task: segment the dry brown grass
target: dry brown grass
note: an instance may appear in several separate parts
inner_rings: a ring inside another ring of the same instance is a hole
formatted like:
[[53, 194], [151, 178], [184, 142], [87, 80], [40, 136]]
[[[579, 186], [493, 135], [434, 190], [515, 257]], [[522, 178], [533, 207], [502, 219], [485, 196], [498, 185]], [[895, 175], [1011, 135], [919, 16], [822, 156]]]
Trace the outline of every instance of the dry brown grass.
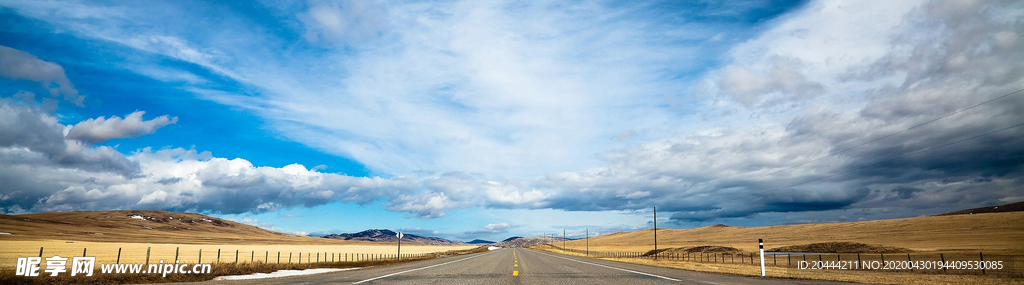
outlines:
[[[136, 242], [190, 244], [356, 244], [375, 244], [370, 242], [336, 240], [294, 235], [270, 231], [256, 227], [193, 213], [175, 213], [160, 211], [97, 211], [93, 212], [59, 212], [17, 215], [0, 215], [0, 232], [5, 232], [10, 234], [0, 235], [0, 241], [25, 240], [54, 240], [112, 242]], [[132, 219], [133, 215], [153, 218], [145, 220]]]
[[[822, 280], [884, 284], [930, 285], [935, 284], [978, 284], [1017, 285], [1024, 284], [1024, 278], [1018, 275], [1009, 277], [1005, 275], [995, 276], [944, 274], [925, 274], [905, 272], [850, 270], [801, 270], [779, 266], [766, 266], [766, 275], [770, 277], [794, 279]], [[760, 269], [758, 265], [721, 263], [693, 262], [661, 259], [655, 260], [644, 258], [599, 258], [601, 259], [654, 266], [706, 272], [722, 273], [749, 276], [760, 276]], [[581, 253], [564, 252], [550, 245], [532, 247], [535, 249], [568, 255], [585, 256]], [[766, 265], [770, 262], [766, 260]]]
[[[720, 225], [691, 229], [658, 229], [658, 248], [666, 253], [711, 252], [715, 258], [742, 258], [730, 255], [738, 253], [748, 255], [758, 251], [757, 239], [764, 239], [766, 248], [782, 248], [814, 250], [809, 244], [832, 242], [836, 245], [861, 243], [875, 249], [901, 248], [913, 251], [914, 260], [939, 260], [942, 252], [947, 260], [978, 260], [978, 252], [984, 252], [987, 260], [1005, 260], [1012, 269], [981, 277], [976, 271], [943, 272], [939, 270], [907, 272], [901, 271], [802, 270], [780, 266], [768, 266], [768, 275], [776, 277], [861, 282], [887, 284], [1024, 284], [1024, 234], [1024, 212], [1007, 212], [964, 215], [936, 216], [857, 222], [792, 225], [761, 227], [735, 227]], [[622, 232], [594, 237], [589, 240], [590, 252], [650, 252], [653, 248], [653, 229], [634, 232]], [[760, 275], [759, 266], [747, 264], [717, 263], [687, 262], [661, 259], [657, 261], [641, 258], [613, 258], [620, 261], [701, 271], [748, 275]], [[566, 242], [567, 248], [581, 250], [586, 247], [587, 240]], [[906, 253], [887, 255], [888, 260], [907, 260]], [[882, 259], [878, 254], [863, 254], [860, 258], [866, 261]], [[858, 258], [857, 254], [845, 254], [841, 259], [853, 261]], [[848, 251], [844, 248], [825, 247], [831, 251]], [[562, 252], [549, 246], [541, 249]], [[721, 252], [702, 249], [731, 249]], [[826, 259], [836, 260], [836, 255], [827, 255]], [[772, 265], [774, 260], [766, 259], [766, 264]]]
[[[658, 240], [660, 248], [704, 246], [708, 245], [732, 247], [748, 252], [756, 252], [758, 248], [757, 239], [764, 238], [766, 248], [800, 245], [831, 241], [860, 243], [907, 248], [916, 252], [983, 252], [997, 254], [1024, 254], [1024, 212], [1008, 212], [966, 215], [936, 216], [857, 222], [790, 225], [763, 227], [746, 227], [714, 226], [691, 229], [658, 229]], [[653, 248], [653, 229], [632, 232], [621, 232], [590, 238], [590, 250], [603, 251], [628, 251], [645, 252]], [[567, 247], [582, 250], [585, 246], [585, 240], [567, 241]]]
[[[349, 241], [300, 236], [270, 231], [255, 227], [193, 213], [174, 213], [159, 211], [103, 211], [89, 212], [44, 213], [23, 215], [0, 215], [0, 232], [8, 233], [0, 236], [0, 284], [73, 284], [78, 283], [107, 284], [168, 282], [208, 280], [217, 276], [247, 274], [287, 269], [360, 267], [395, 262], [394, 260], [366, 260], [371, 255], [393, 255], [397, 253], [397, 244], [359, 241]], [[17, 257], [39, 256], [40, 247], [44, 248], [42, 257], [60, 256], [65, 257], [85, 255], [97, 257], [96, 265], [108, 263], [145, 263], [148, 250], [150, 263], [171, 262], [176, 259], [183, 263], [200, 263], [200, 250], [202, 263], [213, 263], [213, 273], [201, 275], [169, 275], [165, 277], [152, 274], [129, 275], [125, 274], [100, 274], [85, 278], [73, 278], [69, 276], [24, 278], [13, 276]], [[477, 246], [442, 246], [402, 244], [403, 260], [410, 260], [410, 255], [421, 258], [432, 258], [444, 253], [472, 250]], [[134, 214], [148, 218], [143, 220], [133, 219]]]
[[[299, 253], [303, 256], [302, 263], [316, 262], [318, 258], [321, 262], [330, 260], [332, 253], [335, 260], [344, 260], [347, 253], [350, 260], [354, 260], [356, 254], [397, 254], [397, 246], [393, 244], [314, 245], [274, 244], [261, 245], [241, 244], [200, 244], [134, 243], [117, 243], [83, 242], [67, 243], [63, 241], [0, 241], [0, 268], [13, 268], [18, 257], [39, 256], [40, 247], [43, 247], [43, 257], [58, 255], [63, 257], [74, 256], [82, 256], [83, 249], [87, 249], [86, 256], [95, 256], [97, 263], [116, 263], [119, 248], [121, 252], [120, 263], [146, 263], [146, 251], [150, 251], [150, 262], [156, 263], [161, 260], [173, 262], [176, 251], [180, 261], [184, 263], [198, 263], [202, 249], [202, 263], [217, 263], [217, 253], [219, 248], [221, 263], [235, 263], [237, 250], [238, 263], [270, 262], [277, 263], [277, 254], [281, 252], [281, 263], [287, 263], [291, 254], [291, 263], [299, 263]], [[446, 246], [412, 245], [402, 244], [402, 254], [421, 254], [470, 249], [477, 246]]]
[[[286, 264], [264, 263], [259, 262], [253, 263], [222, 263], [213, 265], [211, 274], [169, 274], [165, 276], [158, 274], [95, 274], [91, 277], [84, 277], [80, 276], [72, 277], [66, 274], [55, 277], [42, 276], [38, 277], [29, 277], [13, 276], [13, 271], [4, 271], [0, 276], [0, 284], [41, 284], [50, 285], [73, 284], [129, 284], [152, 283], [201, 281], [209, 280], [219, 276], [234, 275], [244, 275], [256, 273], [268, 273], [280, 270], [298, 270], [316, 268], [346, 268], [375, 266], [398, 263], [395, 259], [374, 261], [346, 262], [296, 263]], [[447, 254], [463, 254], [486, 251], [486, 247], [454, 251]], [[422, 259], [439, 257], [440, 253], [435, 253], [412, 258], [404, 259], [400, 262], [407, 262]]]

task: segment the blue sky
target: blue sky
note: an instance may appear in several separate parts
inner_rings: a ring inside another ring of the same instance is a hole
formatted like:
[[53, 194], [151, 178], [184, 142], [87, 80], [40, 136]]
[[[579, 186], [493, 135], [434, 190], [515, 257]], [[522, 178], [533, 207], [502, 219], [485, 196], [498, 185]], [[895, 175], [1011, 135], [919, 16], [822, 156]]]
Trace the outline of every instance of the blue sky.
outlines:
[[[834, 1], [533, 2], [473, 1], [317, 1], [230, 3], [193, 1], [104, 2], [100, 1], [0, 1], [0, 96], [3, 106], [0, 176], [0, 209], [7, 213], [84, 210], [149, 209], [206, 213], [286, 232], [329, 233], [385, 228], [456, 239], [495, 239], [557, 231], [606, 233], [650, 227], [650, 206], [658, 204], [660, 225], [681, 228], [721, 223], [746, 226], [906, 217], [1023, 200], [1021, 128], [1004, 129], [1022, 121], [1022, 96], [1012, 95], [899, 135], [887, 135], [1023, 88], [1022, 70], [1021, 3], [1006, 2], [908, 1], [889, 3]], [[994, 130], [1002, 131], [918, 155], [910, 154]]]

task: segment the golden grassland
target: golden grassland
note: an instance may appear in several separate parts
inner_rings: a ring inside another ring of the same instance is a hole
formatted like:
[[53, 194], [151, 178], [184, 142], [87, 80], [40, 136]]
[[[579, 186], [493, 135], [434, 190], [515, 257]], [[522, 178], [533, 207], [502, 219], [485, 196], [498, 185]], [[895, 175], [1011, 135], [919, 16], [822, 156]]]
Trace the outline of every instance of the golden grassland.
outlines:
[[[917, 217], [912, 218], [856, 222], [791, 225], [760, 227], [738, 227], [718, 225], [692, 229], [657, 229], [658, 248], [673, 253], [685, 254], [684, 249], [706, 246], [732, 247], [747, 255], [758, 252], [757, 238], [764, 239], [766, 249], [826, 242], [848, 242], [910, 249], [914, 260], [939, 260], [942, 252], [947, 260], [979, 260], [978, 252], [984, 252], [987, 260], [1005, 260], [1010, 270], [982, 276], [975, 272], [951, 274], [935, 270], [910, 272], [903, 271], [855, 270], [799, 270], [792, 267], [788, 256], [775, 266], [777, 260], [766, 257], [767, 275], [772, 277], [860, 282], [884, 284], [1024, 284], [1024, 212], [977, 214]], [[564, 244], [570, 249], [584, 250], [589, 242], [590, 252], [648, 252], [653, 249], [654, 229], [632, 232], [622, 232], [593, 237], [588, 240], [569, 241]], [[718, 253], [715, 258], [731, 258], [724, 263], [682, 261], [662, 258], [655, 261], [649, 258], [606, 258], [611, 260], [691, 270], [756, 276], [760, 275], [759, 265], [732, 263], [732, 257], [739, 261], [741, 257]], [[841, 256], [842, 260], [881, 260], [877, 254], [848, 254]], [[560, 243], [536, 247], [538, 249], [574, 255], [584, 255], [577, 252], [562, 252]], [[888, 260], [907, 260], [906, 254], [886, 254]], [[836, 255], [826, 255], [825, 259], [836, 260]], [[819, 259], [816, 255], [810, 255], [811, 261]]]
[[[79, 242], [69, 243], [65, 241], [42, 240], [38, 241], [0, 241], [0, 268], [14, 268], [18, 257], [39, 256], [40, 247], [43, 248], [43, 258], [58, 255], [62, 257], [83, 256], [83, 248], [86, 256], [95, 256], [97, 263], [118, 263], [118, 251], [121, 250], [120, 263], [146, 263], [146, 252], [150, 252], [149, 263], [173, 262], [176, 252], [181, 263], [199, 263], [201, 250], [202, 263], [217, 263], [218, 250], [220, 250], [220, 263], [234, 263], [236, 259], [240, 263], [250, 263], [257, 262], [278, 263], [278, 253], [281, 257], [280, 263], [300, 263], [298, 255], [302, 255], [301, 263], [333, 261], [344, 261], [347, 257], [349, 261], [354, 261], [358, 258], [367, 259], [366, 255], [397, 255], [397, 244], [387, 244], [320, 245], [272, 244], [261, 245], [243, 244], [184, 244], [150, 243], [98, 242]], [[402, 244], [402, 255], [421, 254], [470, 249], [477, 247], [472, 245], [456, 246], [441, 246]]]
[[[397, 262], [394, 258], [381, 259], [398, 253], [396, 243], [336, 240], [281, 233], [194, 213], [175, 213], [160, 211], [100, 211], [96, 212], [63, 212], [20, 215], [0, 215], [0, 284], [75, 284], [79, 283], [108, 284], [201, 281], [224, 275], [238, 275], [287, 269], [336, 268], [371, 266]], [[39, 256], [41, 247], [43, 257], [70, 257], [83, 255], [97, 257], [96, 265], [108, 263], [145, 263], [149, 251], [149, 263], [174, 262], [175, 258], [183, 263], [214, 263], [212, 274], [192, 275], [181, 274], [164, 277], [157, 274], [100, 274], [85, 279], [67, 276], [30, 278], [13, 276], [17, 258]], [[403, 261], [482, 250], [473, 245], [445, 246], [425, 245], [402, 243]]]
[[[271, 231], [252, 226], [193, 213], [175, 213], [160, 211], [144, 211], [127, 210], [117, 211], [56, 212], [18, 215], [0, 215], [0, 232], [8, 233], [0, 235], [0, 241], [21, 240], [56, 240], [110, 242], [135, 242], [197, 244], [333, 244], [375, 244], [369, 242], [337, 240], [295, 235]], [[132, 218], [134, 216], [143, 217], [143, 220]]]
[[[781, 278], [856, 282], [878, 284], [896, 284], [919, 285], [944, 284], [978, 284], [1017, 285], [1024, 284], [1024, 278], [1016, 277], [948, 274], [923, 274], [910, 272], [835, 270], [804, 270], [775, 266], [766, 266], [766, 275], [770, 277]], [[661, 259], [657, 260], [638, 258], [600, 258], [602, 259], [655, 266], [707, 272], [723, 273], [750, 276], [760, 276], [760, 267], [756, 265], [744, 264], [730, 264], [691, 262]], [[583, 253], [564, 252], [551, 245], [533, 247], [535, 249], [564, 254], [583, 256]]]
[[[778, 247], [837, 241], [900, 247], [919, 252], [981, 252], [996, 254], [1024, 254], [1024, 212], [1008, 212], [965, 215], [929, 216], [899, 219], [854, 222], [789, 225], [762, 227], [739, 227], [718, 225], [691, 229], [658, 229], [657, 235], [659, 248], [685, 248], [708, 245], [733, 247], [748, 252], [758, 252], [758, 238], [764, 239], [766, 249]], [[654, 233], [652, 229], [633, 232], [621, 232], [589, 238], [589, 246], [591, 251], [632, 251], [645, 252], [653, 249]], [[584, 249], [587, 242], [583, 240], [566, 242], [567, 248]]]
[[[189, 282], [209, 280], [219, 276], [232, 275], [244, 275], [256, 273], [268, 273], [280, 270], [298, 270], [316, 268], [349, 268], [377, 266], [437, 257], [443, 253], [436, 253], [410, 258], [403, 258], [400, 262], [395, 259], [340, 262], [300, 263], [265, 263], [261, 262], [247, 263], [217, 263], [211, 266], [212, 271], [208, 274], [169, 274], [165, 276], [161, 274], [96, 274], [90, 277], [77, 276], [73, 277], [66, 274], [55, 277], [44, 276], [32, 277], [14, 276], [12, 271], [3, 270], [0, 274], [0, 284], [39, 284], [44, 285], [81, 284], [132, 284], [178, 282]], [[486, 251], [487, 247], [478, 247], [471, 249], [452, 251], [447, 251], [442, 255], [456, 255]]]

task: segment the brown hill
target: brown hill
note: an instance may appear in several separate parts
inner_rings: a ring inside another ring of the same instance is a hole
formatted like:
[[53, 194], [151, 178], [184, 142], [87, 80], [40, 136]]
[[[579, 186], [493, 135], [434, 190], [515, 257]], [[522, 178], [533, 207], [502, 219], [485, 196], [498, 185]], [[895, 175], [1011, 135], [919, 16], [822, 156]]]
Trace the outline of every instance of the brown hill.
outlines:
[[505, 247], [514, 247], [525, 248], [545, 244], [557, 244], [561, 247], [561, 242], [566, 239], [558, 237], [534, 237], [530, 238], [524, 237], [512, 237], [507, 239], [500, 242], [494, 244], [494, 246]]
[[[393, 231], [384, 229], [371, 229], [356, 233], [329, 234], [322, 237], [328, 239], [349, 240], [375, 242], [398, 242], [397, 233]], [[435, 245], [466, 245], [466, 242], [455, 241], [434, 237], [425, 237], [412, 234], [403, 234], [402, 243], [412, 244]]]
[[[914, 251], [977, 251], [982, 250], [986, 252], [1020, 254], [1024, 252], [1024, 212], [1007, 212], [964, 215], [930, 216], [896, 219], [855, 222], [807, 224], [758, 227], [739, 227], [718, 225], [691, 229], [658, 229], [658, 248], [689, 248], [701, 246], [712, 246], [731, 247], [747, 252], [756, 252], [758, 248], [757, 239], [764, 239], [766, 248], [794, 246], [828, 242], [847, 242], [903, 248]], [[653, 229], [648, 229], [634, 232], [610, 234], [591, 238], [589, 243], [591, 251], [623, 251], [646, 252], [653, 248]], [[584, 241], [568, 241], [569, 248], [584, 248]]]
[[133, 242], [195, 244], [222, 244], [226, 243], [239, 244], [349, 244], [361, 242], [333, 240], [280, 233], [252, 226], [193, 213], [176, 213], [161, 211], [148, 211], [126, 210], [117, 211], [54, 212], [18, 215], [0, 215], [0, 240], [58, 240], [108, 242]]
[[774, 252], [795, 252], [818, 253], [907, 253], [912, 251], [908, 249], [888, 246], [878, 245], [870, 245], [861, 243], [847, 242], [825, 242], [823, 243], [817, 243], [779, 247], [768, 250]]
[[1018, 202], [1009, 204], [994, 206], [976, 208], [963, 210], [952, 212], [940, 214], [936, 216], [955, 215], [973, 214], [984, 213], [1016, 212], [1024, 211], [1024, 202]]

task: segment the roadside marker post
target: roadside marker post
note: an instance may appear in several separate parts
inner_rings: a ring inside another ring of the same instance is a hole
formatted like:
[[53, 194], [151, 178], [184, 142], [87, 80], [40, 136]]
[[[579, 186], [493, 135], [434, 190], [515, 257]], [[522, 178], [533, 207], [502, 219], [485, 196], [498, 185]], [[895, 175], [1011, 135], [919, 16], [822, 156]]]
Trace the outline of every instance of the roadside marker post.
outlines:
[[398, 254], [397, 258], [399, 262], [401, 259], [401, 239], [402, 239], [404, 235], [402, 232], [398, 232], [396, 235], [398, 239]]
[[763, 239], [759, 239], [759, 246], [760, 258], [761, 276], [764, 277], [766, 276], [765, 272], [764, 255], [763, 243]]

